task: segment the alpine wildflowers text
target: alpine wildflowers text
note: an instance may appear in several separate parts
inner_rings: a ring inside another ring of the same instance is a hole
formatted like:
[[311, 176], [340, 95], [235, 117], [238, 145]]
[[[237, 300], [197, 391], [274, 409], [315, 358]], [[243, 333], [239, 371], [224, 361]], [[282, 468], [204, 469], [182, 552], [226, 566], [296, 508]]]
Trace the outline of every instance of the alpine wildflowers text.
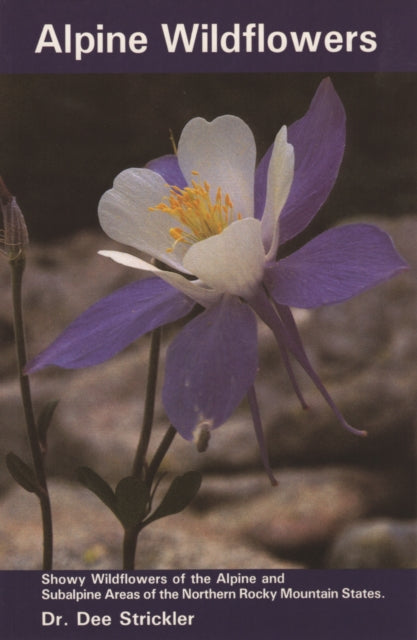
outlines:
[[[171, 54], [212, 54], [223, 53], [228, 54], [253, 53], [257, 54], [270, 53], [275, 54], [286, 53], [305, 53], [310, 54], [327, 52], [332, 54], [343, 53], [374, 53], [377, 48], [377, 35], [375, 31], [354, 29], [345, 31], [334, 30], [324, 31], [290, 31], [277, 27], [266, 27], [265, 23], [232, 24], [225, 29], [217, 23], [195, 23], [188, 25], [181, 23], [173, 24], [161, 23], [160, 40], [157, 44]], [[144, 31], [136, 30], [129, 33], [107, 30], [104, 24], [97, 24], [94, 31], [78, 31], [72, 24], [58, 25], [48, 23], [43, 25], [34, 49], [34, 54], [43, 54], [48, 52], [71, 55], [77, 61], [90, 54], [131, 54], [138, 55], [147, 53], [151, 40]]]

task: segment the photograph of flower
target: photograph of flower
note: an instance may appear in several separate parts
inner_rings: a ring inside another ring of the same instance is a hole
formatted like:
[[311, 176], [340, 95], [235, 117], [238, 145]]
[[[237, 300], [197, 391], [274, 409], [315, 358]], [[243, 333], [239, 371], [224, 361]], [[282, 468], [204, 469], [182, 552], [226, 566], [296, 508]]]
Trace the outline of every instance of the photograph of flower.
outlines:
[[276, 74], [29, 76], [0, 78], [4, 98], [0, 110], [5, 125], [1, 148], [2, 258], [0, 269], [3, 298], [0, 320], [2, 334], [1, 451], [8, 458], [0, 473], [0, 566], [5, 569], [36, 569], [43, 568], [71, 569], [286, 568], [411, 568], [416, 566], [415, 465], [412, 448], [415, 426], [415, 380], [410, 367], [416, 356], [415, 323], [415, 137], [413, 108], [416, 85], [410, 74]]

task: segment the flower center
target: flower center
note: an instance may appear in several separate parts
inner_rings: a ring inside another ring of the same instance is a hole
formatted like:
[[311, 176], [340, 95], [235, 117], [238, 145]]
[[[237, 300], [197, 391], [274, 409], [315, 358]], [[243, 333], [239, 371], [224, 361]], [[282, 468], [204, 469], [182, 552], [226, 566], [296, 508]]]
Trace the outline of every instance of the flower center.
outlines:
[[[168, 248], [166, 252], [172, 252], [177, 244], [181, 242], [190, 245], [220, 233], [235, 219], [241, 219], [241, 214], [233, 215], [233, 205], [229, 194], [223, 195], [220, 186], [217, 191], [213, 202], [210, 195], [210, 186], [206, 181], [202, 185], [193, 179], [191, 185], [182, 189], [176, 186], [171, 186], [169, 195], [155, 207], [150, 207], [150, 211], [161, 211], [168, 214], [187, 227], [187, 230], [181, 227], [175, 226], [168, 230], [174, 241], [172, 247]], [[192, 172], [197, 176], [199, 172]]]

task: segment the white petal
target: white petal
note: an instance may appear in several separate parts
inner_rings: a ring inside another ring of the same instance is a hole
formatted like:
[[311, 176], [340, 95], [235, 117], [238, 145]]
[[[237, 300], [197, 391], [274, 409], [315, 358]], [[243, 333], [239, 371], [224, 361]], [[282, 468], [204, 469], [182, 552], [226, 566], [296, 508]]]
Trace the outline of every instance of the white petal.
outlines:
[[98, 254], [111, 259], [116, 263], [143, 271], [148, 271], [154, 273], [160, 271], [157, 267], [137, 257], [125, 252], [121, 252], [112, 250], [99, 250]]
[[122, 252], [106, 250], [102, 250], [97, 253], [103, 256], [107, 257], [120, 264], [146, 272], [150, 272], [164, 280], [183, 293], [203, 306], [207, 307], [217, 302], [220, 296], [218, 292], [206, 288], [200, 280], [191, 281], [179, 274], [167, 271], [160, 270], [155, 266], [130, 254]]
[[169, 192], [169, 188], [164, 180], [159, 174], [147, 169], [136, 169], [132, 168], [124, 171], [117, 176], [112, 189], [104, 193], [99, 203], [98, 210], [100, 224], [108, 236], [117, 241], [133, 247], [150, 255], [177, 269], [182, 271], [182, 258], [187, 246], [178, 243], [173, 252], [167, 252], [173, 245], [173, 239], [169, 233], [169, 229], [179, 224], [171, 215], [158, 211], [150, 211], [149, 208], [158, 205]]
[[184, 260], [184, 266], [192, 272], [206, 284], [221, 293], [228, 293], [244, 297], [250, 296], [263, 278], [265, 254], [261, 236], [261, 222], [252, 218], [247, 218], [233, 223], [221, 233], [193, 245], [186, 254]]
[[287, 199], [292, 184], [294, 173], [294, 150], [292, 145], [287, 142], [287, 128], [283, 126], [276, 137], [268, 170], [266, 202], [262, 220], [262, 236], [267, 252], [267, 259], [274, 259], [278, 246], [278, 219]]
[[[178, 146], [178, 159], [181, 170], [190, 185], [192, 179], [201, 183], [205, 181], [209, 183], [214, 199], [219, 186], [224, 196], [228, 193], [232, 201], [235, 214], [240, 213], [242, 217], [252, 217], [253, 213], [254, 175], [256, 159], [256, 149], [254, 137], [250, 129], [241, 119], [234, 116], [226, 115], [217, 118], [211, 122], [198, 118], [190, 120], [182, 131]], [[193, 175], [192, 171], [197, 171], [199, 176]]]

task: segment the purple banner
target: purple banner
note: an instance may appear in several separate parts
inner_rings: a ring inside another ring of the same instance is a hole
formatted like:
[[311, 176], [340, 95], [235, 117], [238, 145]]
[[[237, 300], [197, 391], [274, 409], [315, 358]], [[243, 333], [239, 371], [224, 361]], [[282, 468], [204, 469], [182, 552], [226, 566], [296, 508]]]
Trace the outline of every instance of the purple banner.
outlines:
[[1, 0], [0, 5], [0, 73], [94, 73], [204, 72], [375, 71], [412, 71], [416, 69], [416, 35], [415, 31], [417, 6], [414, 0], [352, 0], [348, 2], [328, 0], [258, 0], [249, 2], [212, 0], [83, 0]]
[[210, 640], [214, 638], [281, 640], [368, 640], [373, 637], [382, 640], [416, 640], [416, 622], [413, 610], [416, 598], [416, 571], [358, 570], [354, 571], [292, 570], [213, 571], [189, 570], [185, 571], [130, 572], [116, 571], [4, 572], [0, 574], [2, 638], [6, 640], [75, 639], [88, 637], [113, 638], [154, 638], [158, 640], [184, 638]]

